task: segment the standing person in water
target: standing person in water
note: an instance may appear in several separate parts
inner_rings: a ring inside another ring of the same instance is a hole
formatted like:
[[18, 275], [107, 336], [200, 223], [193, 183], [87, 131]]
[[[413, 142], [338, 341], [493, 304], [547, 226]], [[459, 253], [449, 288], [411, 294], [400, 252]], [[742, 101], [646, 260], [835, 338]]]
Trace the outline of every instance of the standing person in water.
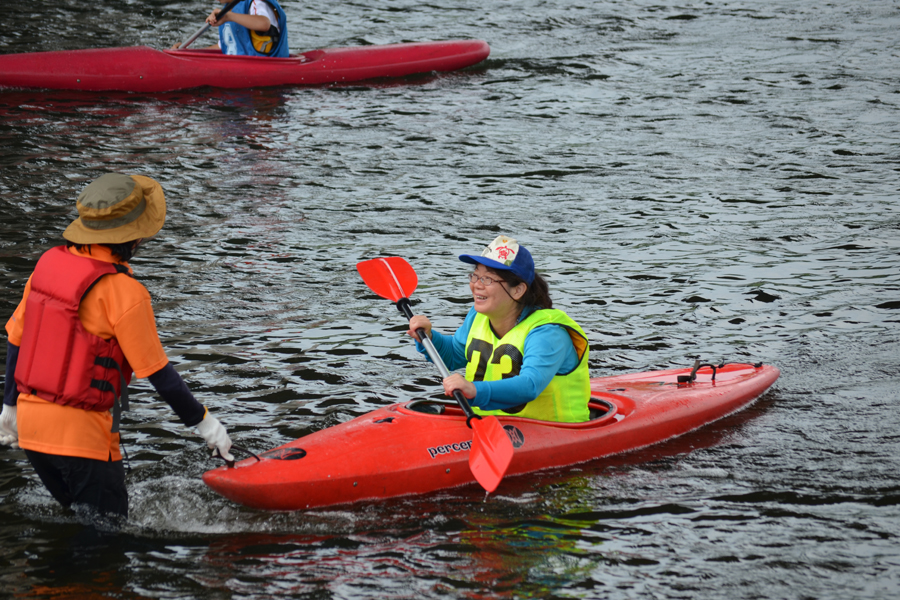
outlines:
[[[220, 17], [220, 9], [214, 9], [205, 20], [210, 26], [219, 26], [219, 43], [209, 48], [219, 48], [226, 55], [236, 55], [277, 57], [288, 57], [289, 53], [286, 15], [277, 0], [241, 0], [231, 10]], [[177, 49], [181, 46], [177, 42], [171, 49]], [[228, 0], [219, 0], [224, 5]]]
[[458, 388], [468, 399], [477, 414], [510, 415], [557, 422], [581, 422], [589, 420], [590, 384], [588, 366], [589, 345], [583, 329], [563, 312], [552, 308], [547, 282], [536, 273], [531, 253], [513, 238], [498, 236], [479, 256], [465, 254], [458, 256], [461, 261], [476, 266], [469, 278], [474, 303], [461, 326], [451, 337], [436, 331], [427, 317], [417, 314], [411, 319], [408, 334], [416, 340], [417, 350], [425, 352], [415, 332], [424, 329], [450, 370], [465, 367], [465, 377], [454, 372], [442, 381], [448, 397]]
[[21, 447], [50, 494], [65, 507], [87, 508], [90, 514], [128, 516], [128, 499], [119, 441], [119, 414], [128, 404], [127, 386], [132, 376], [146, 377], [187, 427], [195, 427], [211, 449], [230, 461], [231, 441], [224, 427], [194, 397], [168, 360], [158, 336], [149, 293], [133, 276], [128, 262], [142, 242], [156, 234], [165, 223], [166, 205], [162, 187], [150, 177], [110, 173], [89, 184], [77, 198], [78, 216], [62, 234], [68, 243], [43, 253], [25, 287], [22, 300], [5, 326], [8, 337], [4, 396], [0, 422], [0, 443]]

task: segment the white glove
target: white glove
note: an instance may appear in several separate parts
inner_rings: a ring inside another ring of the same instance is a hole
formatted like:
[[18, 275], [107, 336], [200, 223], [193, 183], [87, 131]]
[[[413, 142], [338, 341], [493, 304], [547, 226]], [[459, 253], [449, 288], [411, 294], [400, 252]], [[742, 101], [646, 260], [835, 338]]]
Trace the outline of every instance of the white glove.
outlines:
[[17, 416], [17, 407], [4, 404], [0, 413], [0, 444], [8, 445], [14, 448], [18, 448]]
[[203, 420], [196, 426], [199, 433], [205, 440], [209, 448], [213, 450], [213, 457], [217, 456], [216, 452], [227, 461], [234, 461], [234, 458], [229, 451], [232, 446], [232, 442], [227, 433], [223, 425], [214, 417], [207, 412]]

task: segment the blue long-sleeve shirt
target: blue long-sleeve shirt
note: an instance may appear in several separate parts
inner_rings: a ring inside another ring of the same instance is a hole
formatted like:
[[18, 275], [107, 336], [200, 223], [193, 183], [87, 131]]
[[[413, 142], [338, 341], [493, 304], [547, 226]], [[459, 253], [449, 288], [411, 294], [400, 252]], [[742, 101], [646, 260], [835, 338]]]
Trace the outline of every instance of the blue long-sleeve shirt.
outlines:
[[[532, 330], [525, 339], [523, 362], [518, 376], [495, 381], [475, 381], [476, 395], [469, 403], [484, 410], [500, 410], [515, 407], [534, 400], [547, 386], [556, 374], [570, 372], [578, 366], [578, 357], [570, 336], [562, 325], [548, 324]], [[472, 308], [467, 315], [463, 324], [452, 336], [444, 335], [432, 328], [432, 342], [450, 371], [466, 367], [465, 344], [477, 312]], [[424, 346], [417, 340], [416, 349], [427, 356]], [[530, 311], [523, 311], [518, 322], [527, 317]]]

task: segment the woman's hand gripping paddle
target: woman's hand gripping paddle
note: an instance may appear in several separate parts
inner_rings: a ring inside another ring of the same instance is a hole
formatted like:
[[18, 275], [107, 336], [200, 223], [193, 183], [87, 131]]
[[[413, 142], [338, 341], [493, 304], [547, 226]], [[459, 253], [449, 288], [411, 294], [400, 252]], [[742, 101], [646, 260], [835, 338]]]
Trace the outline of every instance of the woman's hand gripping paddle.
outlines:
[[[495, 416], [483, 417], [475, 414], [460, 390], [454, 390], [454, 397], [467, 418], [467, 425], [473, 430], [473, 440], [469, 456], [470, 469], [477, 481], [487, 492], [493, 492], [501, 481], [513, 457], [513, 444]], [[399, 310], [410, 320], [413, 316], [408, 297], [415, 291], [418, 281], [417, 275], [409, 263], [401, 257], [387, 257], [364, 261], [357, 264], [357, 268], [366, 285], [378, 295], [396, 303]], [[449, 371], [424, 329], [418, 329], [417, 333], [433, 363], [437, 366], [443, 379], [449, 376]]]
[[[178, 46], [177, 49], [184, 50], [211, 27], [208, 23], [204, 23], [204, 25], [187, 40]], [[238, 4], [242, 0], [232, 0], [221, 9], [218, 14], [219, 17], [223, 16]]]

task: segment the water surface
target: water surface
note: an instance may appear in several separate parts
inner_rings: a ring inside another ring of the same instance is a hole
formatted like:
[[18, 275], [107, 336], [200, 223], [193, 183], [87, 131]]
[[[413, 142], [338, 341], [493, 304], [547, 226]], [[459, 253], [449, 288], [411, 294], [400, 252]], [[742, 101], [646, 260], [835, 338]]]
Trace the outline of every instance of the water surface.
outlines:
[[[783, 370], [775, 387], [751, 408], [681, 439], [628, 455], [507, 481], [489, 499], [475, 486], [427, 496], [280, 515], [235, 506], [204, 487], [199, 476], [214, 465], [196, 434], [186, 431], [145, 381], [137, 382], [123, 429], [130, 460], [131, 521], [121, 534], [96, 534], [52, 502], [18, 450], [0, 449], [1, 588], [21, 597], [218, 598], [890, 598], [900, 589], [899, 434], [900, 281], [898, 7], [880, 0], [847, 7], [786, 0], [723, 3], [581, 2], [564, 1], [330, 3], [285, 1], [292, 49], [462, 38], [486, 39], [493, 49], [488, 61], [462, 72], [338, 86], [236, 90], [205, 89], [152, 95], [30, 91], [0, 91], [0, 319], [11, 313], [39, 254], [55, 244], [74, 214], [74, 198], [86, 183], [108, 170], [152, 176], [163, 184], [170, 207], [166, 227], [132, 264], [152, 295], [163, 345], [194, 392], [226, 425], [237, 443], [259, 452], [388, 404], [436, 393], [437, 374], [410, 348], [401, 314], [369, 292], [355, 272], [355, 262], [385, 254], [405, 256], [420, 274], [415, 307], [447, 332], [459, 325], [468, 307], [466, 269], [455, 255], [478, 250], [501, 231], [529, 246], [551, 286], [554, 301], [584, 326], [592, 346], [593, 375], [691, 365], [692, 360], [770, 362]], [[0, 5], [0, 53], [145, 44], [164, 49], [200, 27], [208, 2], [45, 1], [26, 6]]]

